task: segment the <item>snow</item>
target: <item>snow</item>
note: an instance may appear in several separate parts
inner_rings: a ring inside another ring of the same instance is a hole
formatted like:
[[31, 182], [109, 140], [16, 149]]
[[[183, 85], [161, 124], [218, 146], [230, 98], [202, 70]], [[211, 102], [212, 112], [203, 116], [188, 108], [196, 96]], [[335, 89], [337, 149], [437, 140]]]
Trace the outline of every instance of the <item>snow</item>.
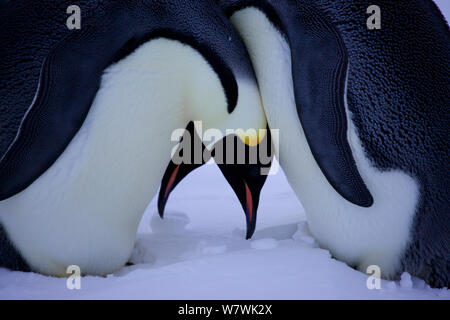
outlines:
[[[86, 277], [81, 279], [81, 290], [68, 290], [65, 279], [48, 277], [32, 273], [14, 272], [0, 268], [0, 299], [446, 299], [450, 299], [450, 290], [431, 289], [421, 280], [404, 273], [399, 281], [381, 280], [381, 290], [367, 288], [369, 275], [355, 270], [343, 263], [332, 258], [329, 252], [320, 248], [309, 232], [303, 209], [287, 182], [281, 169], [276, 175], [270, 176], [262, 192], [256, 232], [252, 240], [245, 240], [245, 221], [243, 211], [233, 192], [215, 165], [207, 165], [190, 175], [177, 187], [168, 203], [165, 220], [161, 220], [157, 214], [155, 198], [150, 204], [141, 222], [134, 251], [130, 260], [134, 265], [125, 267], [114, 274], [104, 277]], [[447, 4], [445, 11], [448, 20], [450, 8]], [[445, 6], [446, 0], [437, 1]]]
[[266, 238], [268, 239], [255, 240], [251, 241], [251, 248], [257, 250], [267, 250], [274, 249], [278, 247], [279, 243], [277, 240], [270, 238]]
[[81, 290], [69, 290], [66, 286], [66, 279], [47, 277], [31, 273], [23, 273], [0, 269], [0, 299], [258, 299], [450, 299], [450, 292], [446, 290], [430, 289], [423, 281], [404, 274], [399, 282], [381, 280], [381, 290], [369, 290], [366, 285], [369, 275], [359, 272], [332, 258], [329, 252], [319, 248], [309, 232], [302, 206], [290, 188], [282, 172], [270, 177], [262, 193], [257, 230], [252, 240], [245, 240], [245, 220], [243, 212], [231, 189], [215, 165], [207, 165], [185, 179], [174, 192], [169, 201], [165, 219], [161, 220], [157, 213], [155, 199], [149, 206], [140, 226], [137, 240], [131, 261], [134, 265], [125, 267], [109, 277], [86, 277], [81, 279]]
[[434, 1], [438, 6], [444, 15], [448, 23], [449, 20], [450, 22], [450, 1], [446, 0], [434, 0]]

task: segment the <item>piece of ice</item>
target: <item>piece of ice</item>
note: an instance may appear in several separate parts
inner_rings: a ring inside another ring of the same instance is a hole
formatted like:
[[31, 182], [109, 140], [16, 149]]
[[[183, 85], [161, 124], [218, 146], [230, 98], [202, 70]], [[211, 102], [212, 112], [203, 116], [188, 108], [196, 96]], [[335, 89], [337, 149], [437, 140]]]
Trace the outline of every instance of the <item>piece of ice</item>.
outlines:
[[413, 282], [409, 273], [405, 272], [401, 275], [400, 285], [402, 288], [411, 289], [413, 288]]
[[190, 219], [185, 213], [169, 211], [165, 213], [164, 219], [160, 218], [157, 212], [154, 213], [152, 218], [150, 222], [150, 226], [153, 233], [165, 233], [169, 232], [173, 233], [178, 232], [184, 230], [186, 226], [190, 223]]
[[278, 247], [278, 241], [274, 239], [268, 238], [267, 239], [255, 240], [251, 242], [251, 247], [252, 249], [261, 250], [269, 250]]

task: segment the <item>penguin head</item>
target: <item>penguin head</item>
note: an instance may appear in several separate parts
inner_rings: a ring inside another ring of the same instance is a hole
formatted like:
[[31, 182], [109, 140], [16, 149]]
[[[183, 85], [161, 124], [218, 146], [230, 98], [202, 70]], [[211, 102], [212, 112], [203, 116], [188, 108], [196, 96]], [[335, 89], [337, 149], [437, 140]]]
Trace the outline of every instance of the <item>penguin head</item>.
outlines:
[[[202, 153], [220, 149], [220, 142], [225, 140], [232, 143], [231, 147], [237, 150], [233, 159], [241, 158], [242, 144], [247, 152], [258, 149], [261, 142], [267, 140], [267, 123], [258, 86], [250, 58], [242, 39], [220, 8], [212, 1], [198, 0], [173, 1], [184, 4], [177, 10], [172, 10], [174, 6], [164, 7], [164, 14], [167, 18], [167, 28], [162, 29], [158, 36], [175, 40], [193, 48], [189, 57], [183, 55], [183, 63], [179, 64], [181, 59], [166, 57], [172, 63], [176, 63], [179, 76], [184, 78], [181, 92], [173, 84], [173, 93], [183, 97], [183, 116], [189, 132], [189, 138], [183, 138], [183, 143], [190, 141], [191, 146], [196, 145], [192, 141], [196, 139], [202, 146]], [[218, 164], [226, 179], [238, 197], [247, 217], [248, 230], [247, 237], [251, 236], [255, 226], [259, 195], [267, 176], [264, 172], [270, 164], [271, 156], [268, 161], [261, 162], [259, 158], [254, 163], [232, 161]], [[190, 163], [170, 161], [162, 180], [158, 204], [159, 214], [163, 216], [166, 203], [171, 193], [179, 182], [192, 171], [204, 164], [206, 159], [202, 156], [202, 162], [198, 163], [194, 158]], [[145, 1], [154, 8], [155, 1]], [[176, 13], [172, 18], [171, 12]]]
[[[269, 173], [273, 158], [273, 150], [270, 130], [268, 130], [263, 140], [256, 146], [250, 146], [242, 141], [242, 138], [235, 135], [231, 135], [224, 138], [214, 145], [211, 151], [207, 149], [200, 139], [196, 131], [194, 123], [190, 122], [186, 129], [175, 154], [182, 155], [185, 160], [179, 161], [174, 158], [170, 161], [162, 180], [158, 200], [158, 212], [163, 219], [166, 205], [171, 193], [182, 180], [193, 171], [200, 167], [213, 157], [222, 173], [236, 195], [245, 213], [247, 228], [246, 238], [250, 239], [255, 231], [260, 194]], [[195, 159], [196, 146], [201, 146], [200, 151], [208, 156], [198, 163]]]
[[[251, 237], [255, 231], [257, 211], [261, 190], [265, 183], [272, 158], [270, 151], [260, 157], [260, 146], [268, 146], [265, 151], [271, 146], [266, 119], [256, 79], [248, 53], [241, 39], [227, 19], [221, 20], [224, 14], [220, 12], [214, 22], [215, 26], [211, 34], [203, 33], [203, 38], [208, 40], [206, 46], [199, 46], [200, 41], [191, 46], [196, 49], [190, 59], [184, 61], [180, 73], [188, 77], [183, 91], [185, 120], [189, 123], [179, 146], [182, 153], [189, 148], [191, 157], [188, 162], [171, 160], [162, 179], [158, 202], [158, 211], [162, 218], [170, 195], [179, 183], [191, 172], [206, 163], [211, 157], [215, 159], [222, 173], [236, 195], [245, 213], [247, 225], [247, 238]], [[233, 156], [227, 158], [227, 150], [233, 150]], [[250, 154], [256, 152], [257, 156], [250, 161]], [[196, 152], [201, 152], [199, 163]], [[199, 150], [195, 149], [196, 144], [203, 147]]]
[[[257, 214], [261, 191], [266, 181], [273, 160], [272, 139], [269, 129], [258, 145], [251, 146], [242, 142], [242, 138], [237, 136], [228, 137], [222, 140], [216, 147], [214, 151], [218, 150], [223, 155], [219, 157], [215, 151], [214, 154], [216, 162], [225, 178], [235, 193], [245, 213], [247, 229], [246, 234], [246, 239], [250, 239], [253, 235], [256, 228]], [[229, 143], [232, 143], [233, 149], [229, 148]], [[232, 156], [227, 155], [232, 149]], [[228, 159], [232, 159], [231, 163]]]

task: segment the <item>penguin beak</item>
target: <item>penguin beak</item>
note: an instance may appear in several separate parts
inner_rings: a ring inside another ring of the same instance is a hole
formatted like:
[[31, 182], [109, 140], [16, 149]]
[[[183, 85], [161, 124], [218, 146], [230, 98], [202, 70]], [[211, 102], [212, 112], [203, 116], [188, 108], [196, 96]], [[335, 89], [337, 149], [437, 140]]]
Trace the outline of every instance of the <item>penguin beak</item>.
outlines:
[[[270, 130], [265, 130], [266, 134], [259, 140], [257, 144], [249, 144], [239, 136], [228, 137], [223, 140], [223, 145], [219, 144], [214, 149], [222, 148], [223, 154], [223, 159], [228, 159], [226, 154], [229, 149], [224, 145], [232, 141], [234, 148], [234, 161], [230, 164], [228, 161], [224, 164], [220, 164], [217, 160], [217, 151], [215, 157], [216, 161], [220, 169], [237, 196], [245, 213], [247, 226], [246, 239], [250, 239], [253, 235], [255, 231], [257, 219], [257, 214], [261, 191], [266, 181], [271, 165], [273, 158]], [[238, 159], [238, 156], [242, 157], [245, 149], [245, 159]], [[253, 157], [250, 155], [257, 155]]]
[[[253, 235], [255, 231], [257, 219], [257, 212], [260, 198], [260, 194], [267, 178], [267, 174], [271, 165], [273, 156], [271, 148], [271, 141], [270, 130], [266, 131], [268, 132], [263, 140], [259, 145], [253, 146], [248, 145], [236, 136], [228, 137], [217, 143], [211, 151], [211, 156], [214, 156], [219, 168], [227, 181], [230, 185], [238, 198], [241, 205], [245, 213], [247, 226], [246, 239], [250, 239]], [[158, 210], [159, 214], [163, 219], [165, 207], [171, 193], [175, 188], [189, 173], [202, 166], [205, 162], [201, 164], [194, 164], [193, 160], [190, 164], [182, 163], [177, 165], [171, 161], [166, 171], [162, 180], [158, 201]], [[234, 160], [231, 164], [227, 161], [218, 161], [219, 151], [222, 156], [220, 159], [227, 159], [226, 154], [226, 143], [232, 140], [234, 147], [235, 145]], [[266, 147], [265, 151], [268, 155], [265, 159], [258, 156], [256, 161], [250, 162], [250, 155], [255, 151], [259, 156], [262, 146]], [[200, 139], [195, 133], [194, 124], [190, 123], [186, 130], [190, 135], [191, 139]], [[246, 160], [239, 162], [238, 158], [237, 150], [244, 150], [245, 147]], [[202, 143], [203, 153], [207, 149]], [[181, 140], [179, 148], [183, 148]], [[195, 143], [192, 141], [191, 146]], [[193, 158], [193, 152], [191, 154]]]
[[267, 176], [260, 174], [263, 166], [258, 165], [219, 165], [220, 169], [237, 196], [245, 213], [247, 226], [246, 239], [250, 239], [253, 235], [255, 231], [257, 219], [257, 212], [260, 198], [260, 194], [266, 180]]
[[[158, 198], [158, 211], [161, 218], [164, 218], [164, 213], [166, 205], [171, 193], [182, 180], [193, 171], [202, 166], [205, 162], [203, 160], [201, 164], [196, 164], [194, 160], [194, 143], [199, 143], [202, 147], [203, 155], [206, 149], [200, 139], [195, 133], [194, 123], [190, 122], [186, 129], [186, 133], [181, 140], [178, 148], [177, 153], [182, 155], [185, 145], [183, 145], [183, 141], [187, 141], [187, 139], [191, 139], [191, 159], [190, 163], [183, 162], [176, 165], [172, 160], [169, 164], [162, 179], [161, 186]], [[197, 141], [193, 142], [195, 138]]]
[[202, 165], [186, 164], [179, 164], [177, 165], [172, 162], [170, 162], [162, 180], [160, 192], [158, 198], [158, 202], [157, 206], [158, 208], [158, 212], [161, 218], [164, 218], [164, 214], [166, 205], [171, 193], [182, 180], [191, 172], [200, 167]]

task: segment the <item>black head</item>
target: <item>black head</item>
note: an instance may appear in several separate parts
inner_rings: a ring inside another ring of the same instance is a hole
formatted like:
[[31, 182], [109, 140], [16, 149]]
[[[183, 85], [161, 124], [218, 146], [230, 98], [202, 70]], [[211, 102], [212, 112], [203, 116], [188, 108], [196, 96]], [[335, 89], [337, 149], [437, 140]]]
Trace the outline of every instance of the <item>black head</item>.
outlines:
[[[172, 160], [169, 164], [162, 180], [158, 201], [158, 210], [161, 217], [164, 217], [164, 210], [171, 193], [180, 182], [191, 172], [200, 167], [207, 162], [213, 157], [219, 168], [238, 198], [245, 213], [247, 226], [247, 230], [246, 239], [251, 238], [255, 230], [257, 218], [257, 212], [259, 204], [260, 194], [269, 173], [273, 157], [270, 131], [268, 130], [263, 140], [256, 146], [250, 146], [242, 142], [240, 138], [235, 135], [228, 136], [216, 143], [211, 150], [207, 149], [202, 142], [195, 131], [194, 124], [190, 123], [187, 128], [184, 136], [183, 136], [176, 154], [183, 156], [183, 162]], [[195, 152], [201, 152], [204, 156], [201, 162], [195, 162]], [[195, 146], [200, 143], [201, 147], [197, 151]], [[185, 152], [189, 152], [189, 156], [185, 157]]]

